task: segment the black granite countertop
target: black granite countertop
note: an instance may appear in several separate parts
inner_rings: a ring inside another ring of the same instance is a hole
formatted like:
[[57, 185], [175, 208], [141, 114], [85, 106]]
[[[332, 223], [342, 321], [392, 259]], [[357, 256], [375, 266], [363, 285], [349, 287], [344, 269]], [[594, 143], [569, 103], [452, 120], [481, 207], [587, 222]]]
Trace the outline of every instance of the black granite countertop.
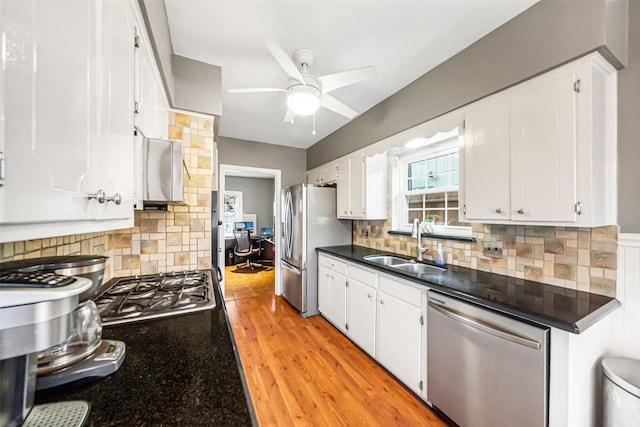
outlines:
[[446, 271], [421, 274], [404, 272], [365, 260], [363, 257], [369, 255], [391, 255], [409, 258], [405, 256], [359, 246], [341, 246], [318, 248], [318, 251], [337, 256], [377, 270], [389, 273], [445, 294], [529, 321], [579, 334], [619, 306], [620, 302], [614, 298], [545, 284], [451, 265], [447, 265]]
[[217, 284], [214, 283], [217, 305], [214, 309], [189, 314], [107, 327], [103, 329], [103, 337], [123, 341], [126, 345], [126, 357], [120, 369], [108, 377], [83, 385], [67, 386], [36, 392], [35, 404], [71, 400], [85, 400], [91, 403], [90, 426], [252, 426], [257, 424], [235, 349], [235, 344], [228, 327], [228, 321]]

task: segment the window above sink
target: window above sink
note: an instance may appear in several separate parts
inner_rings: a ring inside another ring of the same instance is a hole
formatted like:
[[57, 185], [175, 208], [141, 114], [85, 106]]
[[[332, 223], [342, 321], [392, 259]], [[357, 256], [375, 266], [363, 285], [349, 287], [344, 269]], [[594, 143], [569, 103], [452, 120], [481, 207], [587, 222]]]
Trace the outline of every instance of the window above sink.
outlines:
[[459, 131], [457, 127], [445, 132], [439, 132], [428, 138], [422, 137], [410, 139], [399, 152], [391, 156], [391, 173], [393, 177], [392, 194], [393, 205], [392, 214], [392, 231], [401, 233], [410, 231], [415, 218], [421, 221], [436, 217], [432, 230], [423, 229], [422, 232], [440, 238], [454, 237], [459, 238], [473, 238], [470, 225], [459, 221], [458, 189], [459, 185], [459, 163], [458, 146]]

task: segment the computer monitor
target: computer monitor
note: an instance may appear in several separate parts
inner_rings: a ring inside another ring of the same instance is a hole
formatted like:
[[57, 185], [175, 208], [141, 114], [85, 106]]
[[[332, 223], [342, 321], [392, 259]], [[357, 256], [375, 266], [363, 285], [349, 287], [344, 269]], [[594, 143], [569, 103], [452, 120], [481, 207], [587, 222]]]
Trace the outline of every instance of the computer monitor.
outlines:
[[273, 229], [270, 227], [262, 227], [260, 233], [260, 235], [268, 236], [272, 236], [273, 234]]
[[243, 230], [247, 228], [247, 223], [245, 222], [234, 222], [234, 230]]
[[252, 236], [255, 232], [255, 230], [253, 221], [246, 221], [244, 222], [245, 226], [245, 229], [249, 230]]

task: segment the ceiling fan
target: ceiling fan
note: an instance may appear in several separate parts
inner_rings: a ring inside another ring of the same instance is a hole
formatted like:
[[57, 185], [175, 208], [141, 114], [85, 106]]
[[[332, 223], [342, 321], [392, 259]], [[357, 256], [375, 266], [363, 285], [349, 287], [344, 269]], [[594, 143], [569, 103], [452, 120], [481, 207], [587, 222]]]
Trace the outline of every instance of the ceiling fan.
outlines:
[[314, 52], [308, 49], [297, 49], [290, 58], [280, 44], [271, 40], [263, 39], [268, 49], [290, 78], [286, 88], [249, 88], [229, 89], [229, 93], [251, 93], [274, 92], [286, 92], [288, 108], [284, 118], [284, 122], [293, 122], [294, 116], [308, 116], [313, 114], [321, 107], [335, 112], [350, 119], [354, 118], [358, 113], [329, 94], [331, 91], [377, 77], [377, 71], [375, 66], [370, 66], [327, 75], [319, 77], [315, 77], [310, 74], [308, 68], [313, 64], [315, 57]]

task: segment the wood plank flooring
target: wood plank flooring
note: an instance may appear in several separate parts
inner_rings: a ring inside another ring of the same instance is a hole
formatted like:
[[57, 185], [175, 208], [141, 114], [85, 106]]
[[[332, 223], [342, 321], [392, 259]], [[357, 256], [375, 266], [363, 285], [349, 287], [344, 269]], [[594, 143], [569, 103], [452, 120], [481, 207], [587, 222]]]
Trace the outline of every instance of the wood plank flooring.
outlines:
[[321, 316], [315, 316], [304, 319], [281, 297], [276, 297], [273, 292], [273, 271], [254, 274], [234, 274], [227, 270], [225, 277], [225, 300], [235, 338], [258, 421], [261, 426], [446, 426], [419, 398], [409, 391]]

